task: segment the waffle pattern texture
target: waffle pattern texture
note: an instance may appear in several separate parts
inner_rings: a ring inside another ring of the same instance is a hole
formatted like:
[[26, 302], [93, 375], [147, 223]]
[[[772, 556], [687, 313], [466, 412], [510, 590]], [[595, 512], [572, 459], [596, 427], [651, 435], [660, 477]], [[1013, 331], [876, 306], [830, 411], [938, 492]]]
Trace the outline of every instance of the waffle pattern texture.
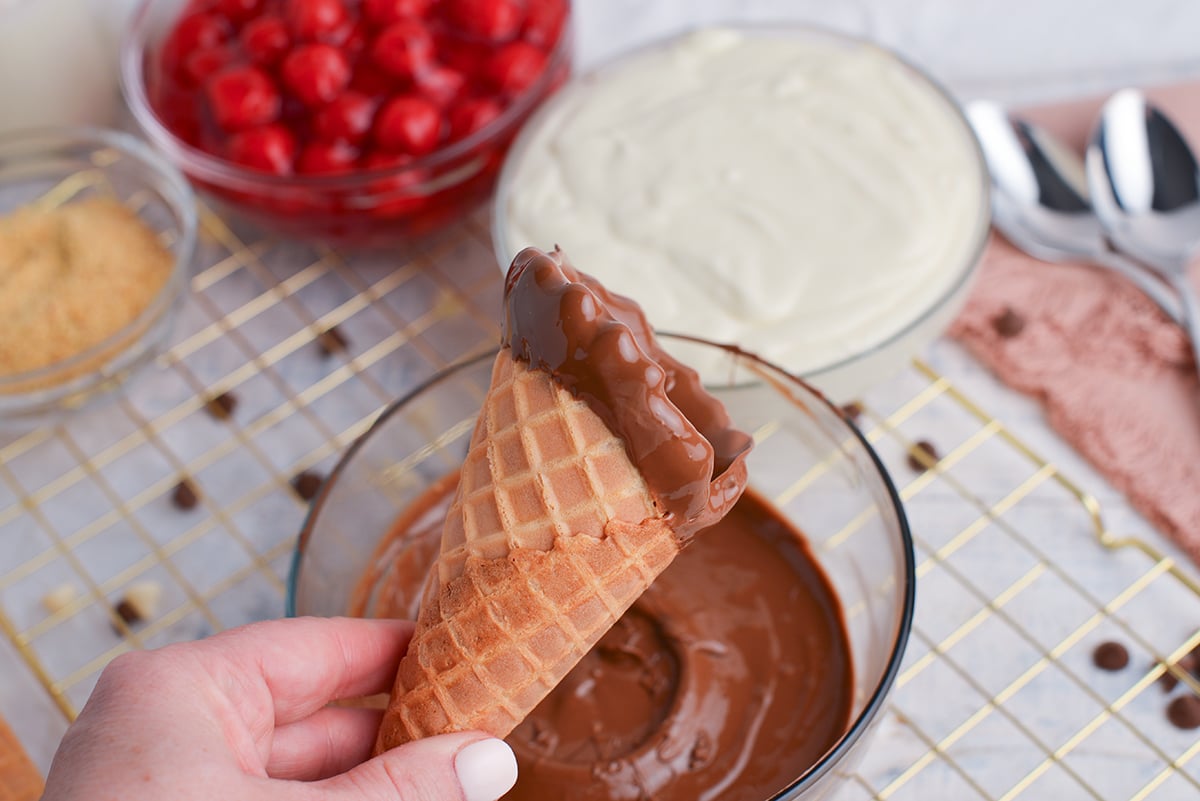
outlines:
[[0, 719], [0, 801], [35, 801], [40, 798], [43, 788], [43, 780], [41, 774], [29, 758], [18, 739], [7, 723]]
[[680, 549], [677, 537], [660, 516], [641, 475], [629, 459], [624, 444], [587, 405], [562, 388], [546, 373], [515, 362], [506, 350], [497, 356], [490, 388], [463, 466], [459, 487], [447, 516], [440, 558], [430, 576], [412, 643], [401, 664], [376, 747], [380, 751], [426, 736], [472, 728], [504, 737], [548, 694], [671, 562]]

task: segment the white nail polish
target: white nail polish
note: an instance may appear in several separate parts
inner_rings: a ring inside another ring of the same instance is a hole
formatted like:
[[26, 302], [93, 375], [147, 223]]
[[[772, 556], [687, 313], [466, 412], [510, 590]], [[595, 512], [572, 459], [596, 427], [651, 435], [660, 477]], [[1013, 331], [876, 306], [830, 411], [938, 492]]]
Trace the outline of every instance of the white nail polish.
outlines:
[[511, 748], [500, 739], [488, 739], [473, 743], [462, 749], [455, 758], [455, 770], [460, 783], [465, 801], [496, 801], [514, 785], [517, 777], [517, 764]]

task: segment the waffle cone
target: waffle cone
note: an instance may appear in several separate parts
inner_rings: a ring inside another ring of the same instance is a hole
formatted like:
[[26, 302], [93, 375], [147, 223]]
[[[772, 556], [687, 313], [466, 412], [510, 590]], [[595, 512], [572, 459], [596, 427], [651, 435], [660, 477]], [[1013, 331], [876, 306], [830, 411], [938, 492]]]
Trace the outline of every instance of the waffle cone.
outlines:
[[552, 690], [670, 563], [681, 545], [659, 513], [642, 476], [628, 456], [624, 444], [587, 405], [562, 388], [549, 374], [515, 362], [506, 350], [495, 361], [491, 385], [462, 468], [460, 482], [445, 523], [441, 552], [427, 583], [413, 639], [401, 664], [375, 748], [379, 752], [418, 738], [476, 728], [504, 738]]
[[0, 801], [35, 801], [42, 796], [43, 782], [40, 772], [27, 755], [20, 742], [5, 720], [0, 717]]

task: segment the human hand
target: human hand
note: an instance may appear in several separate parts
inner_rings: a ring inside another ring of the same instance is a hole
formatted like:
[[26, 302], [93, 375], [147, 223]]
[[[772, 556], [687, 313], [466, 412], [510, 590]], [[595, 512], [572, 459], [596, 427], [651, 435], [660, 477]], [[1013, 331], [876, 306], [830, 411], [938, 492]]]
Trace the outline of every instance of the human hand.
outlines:
[[121, 655], [104, 670], [87, 704], [67, 732], [53, 761], [42, 801], [120, 801], [237, 799], [274, 801], [495, 801], [516, 782], [516, 762], [507, 744], [478, 732], [438, 736], [414, 742], [369, 760], [382, 711], [326, 705], [331, 701], [388, 691], [413, 631], [411, 622], [305, 618], [252, 624], [199, 641]]

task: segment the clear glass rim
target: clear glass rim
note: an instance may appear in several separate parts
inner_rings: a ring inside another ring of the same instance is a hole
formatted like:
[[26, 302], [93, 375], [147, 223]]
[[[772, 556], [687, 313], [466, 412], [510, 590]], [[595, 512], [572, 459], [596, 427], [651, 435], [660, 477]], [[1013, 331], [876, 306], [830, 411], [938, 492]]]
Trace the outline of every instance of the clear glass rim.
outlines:
[[867, 47], [883, 54], [933, 91], [945, 103], [970, 146], [976, 177], [979, 214], [973, 224], [972, 239], [954, 281], [915, 318], [877, 343], [857, 353], [805, 371], [804, 378], [817, 380], [886, 350], [919, 329], [969, 285], [978, 270], [988, 240], [991, 223], [990, 179], [982, 149], [959, 103], [945, 86], [928, 72], [895, 51], [869, 39], [816, 24], [796, 22], [778, 23], [738, 20], [706, 23], [648, 41], [622, 52], [575, 76], [529, 118], [507, 153], [498, 178], [491, 216], [491, 226], [494, 255], [500, 270], [506, 270], [511, 259], [511, 247], [506, 234], [506, 200], [511, 190], [517, 168], [534, 137], [555, 108], [566, 100], [571, 90], [644, 53], [663, 48], [701, 30], [716, 28], [725, 28], [755, 34], [778, 35], [794, 34], [822, 37], [850, 46]]
[[[665, 340], [680, 340], [730, 352], [770, 373], [774, 379], [825, 406], [868, 455], [885, 490], [897, 523], [903, 559], [903, 597], [895, 640], [882, 675], [860, 713], [841, 737], [819, 761], [767, 801], [783, 801], [813, 785], [836, 767], [867, 731], [882, 707], [898, 673], [911, 630], [915, 608], [916, 574], [914, 544], [900, 495], [878, 455], [860, 430], [846, 419], [837, 406], [804, 380], [758, 357], [734, 347], [687, 335], [660, 333]], [[323, 506], [344, 470], [374, 433], [393, 416], [416, 398], [447, 378], [459, 372], [495, 358], [496, 351], [490, 351], [449, 366], [428, 379], [386, 408], [368, 429], [346, 450], [314, 499], [301, 529], [293, 554], [287, 585], [285, 612], [288, 617], [296, 617], [296, 595], [302, 561], [307, 544]]]
[[550, 52], [546, 67], [537, 80], [496, 118], [468, 136], [430, 154], [416, 158], [402, 166], [360, 170], [344, 175], [294, 175], [280, 176], [249, 169], [212, 155], [178, 138], [162, 123], [150, 104], [145, 85], [144, 60], [150, 34], [151, 10], [163, 0], [142, 0], [125, 31], [120, 50], [120, 85], [128, 106], [141, 129], [151, 141], [190, 174], [201, 180], [224, 187], [246, 191], [284, 191], [302, 189], [334, 191], [352, 191], [382, 179], [414, 174], [450, 163], [510, 131], [536, 104], [553, 82], [555, 73], [568, 59], [573, 47], [573, 8], [568, 4], [568, 14], [558, 40]]
[[177, 250], [168, 279], [149, 305], [130, 322], [100, 342], [70, 357], [38, 369], [0, 377], [0, 394], [22, 394], [9, 388], [45, 382], [44, 390], [52, 391], [57, 376], [75, 371], [79, 366], [106, 355], [119, 356], [114, 350], [123, 343], [129, 343], [164, 315], [184, 293], [186, 276], [194, 254], [197, 231], [197, 215], [194, 194], [182, 174], [145, 144], [129, 134], [99, 128], [77, 127], [73, 128], [33, 128], [0, 135], [0, 165], [7, 160], [52, 153], [56, 149], [69, 146], [113, 149], [141, 164], [164, 181], [176, 198], [164, 197], [179, 228]]

